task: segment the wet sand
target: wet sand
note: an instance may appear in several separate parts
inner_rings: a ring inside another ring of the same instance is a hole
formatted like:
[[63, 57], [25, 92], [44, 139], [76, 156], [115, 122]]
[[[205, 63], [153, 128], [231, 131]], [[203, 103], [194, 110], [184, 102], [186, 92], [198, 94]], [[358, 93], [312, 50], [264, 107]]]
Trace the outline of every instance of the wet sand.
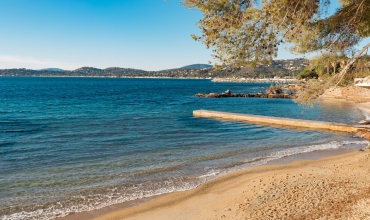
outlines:
[[274, 164], [261, 166], [230, 173], [202, 185], [195, 189], [183, 192], [172, 193], [160, 196], [141, 205], [128, 207], [113, 206], [103, 211], [86, 212], [68, 216], [62, 219], [94, 219], [98, 220], [129, 219], [240, 219], [370, 219], [370, 150], [357, 151], [323, 158], [315, 160], [305, 160], [293, 161], [286, 164]]
[[370, 219], [370, 150], [366, 150], [308, 161], [294, 161], [288, 164], [267, 165], [231, 173], [202, 185], [196, 189], [184, 192], [173, 193], [159, 197], [152, 201], [139, 206], [117, 211], [101, 216], [95, 219]]

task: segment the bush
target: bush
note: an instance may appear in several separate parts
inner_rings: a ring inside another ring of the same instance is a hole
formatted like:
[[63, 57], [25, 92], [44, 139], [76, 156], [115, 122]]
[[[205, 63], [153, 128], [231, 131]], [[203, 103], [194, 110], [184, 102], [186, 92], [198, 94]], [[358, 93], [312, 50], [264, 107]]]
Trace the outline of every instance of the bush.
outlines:
[[357, 72], [354, 74], [354, 78], [364, 78], [370, 75], [370, 71], [363, 71], [361, 72]]
[[307, 69], [307, 68], [303, 70], [297, 77], [299, 79], [311, 79], [316, 78], [316, 79], [318, 78], [318, 74], [313, 70], [311, 69]]
[[300, 105], [307, 106], [311, 106], [311, 107], [315, 105], [317, 101], [317, 98], [321, 95], [329, 88], [329, 83], [327, 82], [331, 79], [329, 78], [325, 78], [321, 80], [313, 79], [304, 82], [300, 82], [299, 87], [301, 88], [296, 92], [297, 96], [296, 97], [293, 101], [300, 104]]

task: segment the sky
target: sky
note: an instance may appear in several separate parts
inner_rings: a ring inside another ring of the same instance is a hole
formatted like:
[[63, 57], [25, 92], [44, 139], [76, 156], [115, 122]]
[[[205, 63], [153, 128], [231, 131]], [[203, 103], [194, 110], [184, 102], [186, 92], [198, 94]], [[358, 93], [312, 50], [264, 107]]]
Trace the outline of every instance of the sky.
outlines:
[[[212, 61], [211, 52], [202, 44], [193, 40], [190, 35], [199, 33], [196, 23], [201, 17], [201, 12], [194, 10], [189, 10], [185, 7], [180, 5], [180, 0], [28, 0], [0, 0], [0, 69], [11, 68], [27, 68], [31, 69], [54, 68], [60, 68], [70, 70], [85, 66], [100, 68], [114, 67], [131, 68], [155, 71], [166, 69], [177, 68], [187, 65]], [[287, 59], [299, 57], [280, 49], [277, 59]]]

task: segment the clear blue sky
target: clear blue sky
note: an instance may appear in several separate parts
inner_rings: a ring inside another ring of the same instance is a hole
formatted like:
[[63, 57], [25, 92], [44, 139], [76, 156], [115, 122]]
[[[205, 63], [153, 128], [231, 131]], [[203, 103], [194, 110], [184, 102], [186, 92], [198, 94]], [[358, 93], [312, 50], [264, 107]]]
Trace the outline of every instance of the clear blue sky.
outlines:
[[[134, 68], [148, 70], [157, 70], [174, 68], [197, 63], [207, 63], [211, 58], [211, 51], [206, 49], [204, 45], [191, 39], [190, 34], [199, 33], [196, 23], [202, 16], [198, 11], [191, 11], [180, 5], [180, 0], [44, 0], [0, 0], [0, 69], [9, 68], [27, 68], [36, 69], [52, 67], [57, 67], [65, 69], [75, 69], [82, 66], [90, 66], [99, 68], [114, 67]], [[282, 51], [279, 55], [279, 59], [293, 58], [294, 56]]]

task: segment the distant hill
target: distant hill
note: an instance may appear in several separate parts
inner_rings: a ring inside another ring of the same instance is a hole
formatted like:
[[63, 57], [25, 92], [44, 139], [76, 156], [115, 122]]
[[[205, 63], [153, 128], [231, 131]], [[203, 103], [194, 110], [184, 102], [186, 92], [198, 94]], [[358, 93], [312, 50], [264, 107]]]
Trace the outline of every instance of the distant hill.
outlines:
[[54, 71], [59, 71], [57, 72], [65, 71], [63, 69], [57, 68], [44, 68], [46, 69], [42, 69], [40, 70]]
[[191, 64], [193, 65], [189, 65], [179, 68], [182, 69], [197, 69], [210, 68], [214, 66], [207, 64]]
[[306, 67], [308, 63], [304, 58], [297, 58], [295, 59], [275, 60], [270, 63], [264, 65], [260, 64], [254, 69], [246, 67], [236, 68], [214, 69], [211, 65], [205, 64], [195, 64], [176, 69], [157, 71], [147, 71], [138, 69], [113, 67], [102, 69], [91, 67], [83, 67], [73, 70], [64, 70], [57, 68], [50, 68], [39, 70], [23, 69], [25, 68], [17, 69], [0, 69], [0, 76], [64, 76], [79, 77], [83, 76], [94, 77], [110, 77], [114, 78], [137, 77], [149, 77], [198, 78], [230, 78], [272, 78], [276, 76], [281, 77], [289, 76], [290, 77], [294, 77]]

